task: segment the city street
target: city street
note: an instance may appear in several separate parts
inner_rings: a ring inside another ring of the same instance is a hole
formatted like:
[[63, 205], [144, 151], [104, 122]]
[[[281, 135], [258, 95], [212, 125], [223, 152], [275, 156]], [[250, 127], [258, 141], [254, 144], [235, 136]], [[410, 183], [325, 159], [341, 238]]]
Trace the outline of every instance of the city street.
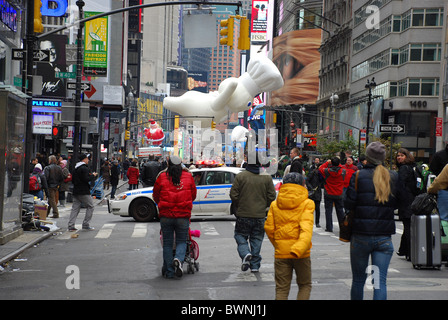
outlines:
[[[67, 232], [66, 228], [71, 204], [61, 210], [57, 225], [62, 228], [48, 239], [22, 253], [18, 258], [10, 262], [0, 276], [0, 299], [22, 300], [31, 299], [60, 300], [200, 300], [273, 300], [275, 295], [273, 248], [266, 236], [262, 251], [262, 267], [259, 273], [242, 272], [233, 237], [234, 217], [208, 218], [192, 218], [191, 230], [201, 230], [201, 236], [197, 241], [200, 249], [199, 260], [199, 271], [194, 274], [186, 274], [179, 280], [168, 280], [161, 277], [162, 251], [158, 223], [137, 223], [131, 218], [124, 218], [108, 214], [106, 205], [101, 203], [95, 209], [92, 225], [96, 230], [90, 231]], [[337, 224], [334, 233], [324, 232], [325, 226], [314, 228], [312, 254], [312, 270], [313, 284], [311, 300], [350, 300], [351, 276], [349, 254], [349, 245], [337, 240]], [[416, 270], [405, 259], [394, 254], [390, 266], [388, 278], [388, 299], [393, 300], [439, 300], [448, 298], [448, 268], [444, 266], [439, 270]], [[397, 222], [397, 234], [393, 236], [394, 247], [398, 247], [402, 230], [401, 222]], [[297, 287], [293, 284], [289, 299], [295, 299]], [[80, 229], [85, 210], [81, 210], [77, 222]], [[365, 299], [372, 299], [372, 290], [365, 289]]]

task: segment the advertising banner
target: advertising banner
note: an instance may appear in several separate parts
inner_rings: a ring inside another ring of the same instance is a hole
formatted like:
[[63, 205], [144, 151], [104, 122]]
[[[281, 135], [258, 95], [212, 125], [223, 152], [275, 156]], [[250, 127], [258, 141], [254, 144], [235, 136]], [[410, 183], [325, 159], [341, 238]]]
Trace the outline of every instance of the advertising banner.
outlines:
[[67, 67], [65, 59], [66, 53], [66, 45], [68, 42], [68, 37], [65, 35], [49, 35], [39, 42], [39, 49], [49, 51], [49, 62], [36, 62], [36, 74], [42, 77], [42, 97], [62, 98], [66, 98], [66, 79], [57, 77], [56, 73], [67, 72]]
[[53, 115], [43, 115], [33, 114], [33, 134], [50, 134], [52, 133], [53, 119]]
[[[84, 41], [85, 45], [84, 56], [84, 75], [88, 76], [103, 77], [107, 76], [107, 62], [108, 40], [108, 16], [98, 18], [85, 23], [85, 36]], [[87, 18], [101, 13], [100, 12], [85, 12], [83, 17]]]
[[270, 105], [312, 104], [315, 104], [318, 96], [319, 84], [320, 54], [318, 50], [321, 44], [321, 29], [307, 29], [305, 30], [297, 30], [285, 33], [275, 38], [273, 42], [273, 57], [272, 61], [276, 64], [284, 80], [284, 86], [280, 89], [272, 92]]
[[267, 40], [267, 35], [268, 15], [267, 11], [268, 5], [268, 0], [252, 0], [251, 21], [251, 41], [256, 42], [260, 41], [262, 42]]

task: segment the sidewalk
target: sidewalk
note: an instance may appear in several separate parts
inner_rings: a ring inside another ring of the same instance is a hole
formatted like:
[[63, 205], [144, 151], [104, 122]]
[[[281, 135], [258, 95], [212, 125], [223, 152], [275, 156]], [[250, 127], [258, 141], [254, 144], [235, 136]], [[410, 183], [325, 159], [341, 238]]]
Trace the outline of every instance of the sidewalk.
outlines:
[[[24, 231], [22, 235], [10, 241], [3, 245], [0, 245], [0, 272], [2, 265], [15, 258], [28, 248], [32, 247], [50, 237], [53, 235], [53, 232], [39, 231]], [[102, 201], [105, 198], [110, 195], [111, 190], [107, 190], [107, 194], [106, 191], [103, 199], [96, 201], [98, 206]], [[118, 189], [129, 182], [120, 180], [117, 190]]]

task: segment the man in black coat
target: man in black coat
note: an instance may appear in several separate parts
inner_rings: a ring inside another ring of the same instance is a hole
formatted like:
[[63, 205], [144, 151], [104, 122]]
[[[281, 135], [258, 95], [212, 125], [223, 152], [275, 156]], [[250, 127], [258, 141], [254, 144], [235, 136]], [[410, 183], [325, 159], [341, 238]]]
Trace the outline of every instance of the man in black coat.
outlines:
[[80, 162], [76, 163], [74, 171], [72, 175], [72, 181], [74, 186], [73, 191], [73, 204], [68, 224], [68, 231], [76, 231], [75, 223], [81, 207], [83, 205], [87, 208], [85, 217], [82, 225], [82, 229], [89, 230], [95, 229], [89, 225], [92, 218], [94, 209], [94, 205], [90, 190], [90, 182], [95, 180], [97, 176], [97, 173], [91, 173], [88, 165], [89, 159], [87, 155], [81, 153], [80, 158]]
[[155, 159], [152, 155], [149, 157], [149, 161], [145, 163], [142, 167], [141, 172], [141, 178], [144, 187], [149, 187], [154, 186], [154, 184], [159, 173], [162, 169], [161, 164], [157, 161]]
[[120, 168], [117, 160], [114, 160], [112, 163], [111, 173], [110, 182], [112, 187], [111, 194], [111, 199], [113, 199], [115, 198], [115, 194], [119, 180], [120, 174]]

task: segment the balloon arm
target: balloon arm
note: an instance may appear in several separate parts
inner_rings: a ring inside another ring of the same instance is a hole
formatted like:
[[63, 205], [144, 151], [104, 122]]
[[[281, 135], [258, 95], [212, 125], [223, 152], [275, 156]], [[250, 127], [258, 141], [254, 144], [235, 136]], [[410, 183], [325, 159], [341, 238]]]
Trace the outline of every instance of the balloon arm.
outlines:
[[225, 80], [226, 84], [223, 91], [218, 94], [216, 98], [213, 102], [211, 106], [211, 108], [215, 111], [219, 111], [224, 109], [235, 91], [238, 85], [238, 79], [234, 78], [229, 78]]

